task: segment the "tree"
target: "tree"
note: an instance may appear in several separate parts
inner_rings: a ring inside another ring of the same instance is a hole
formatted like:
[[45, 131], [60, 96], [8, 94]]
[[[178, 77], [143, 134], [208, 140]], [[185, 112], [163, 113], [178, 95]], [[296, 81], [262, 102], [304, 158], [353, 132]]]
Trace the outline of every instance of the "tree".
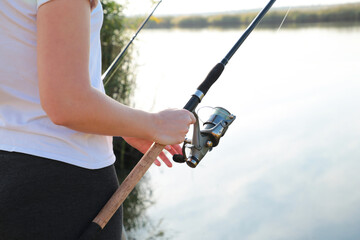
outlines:
[[[102, 3], [104, 11], [104, 23], [101, 31], [102, 51], [102, 68], [103, 72], [107, 69], [115, 58], [126, 45], [129, 40], [128, 36], [126, 33], [125, 18], [122, 12], [124, 7], [113, 1], [109, 0], [102, 0]], [[135, 83], [134, 65], [131, 56], [132, 50], [131, 45], [122, 60], [122, 64], [118, 70], [114, 75], [106, 87], [106, 92], [110, 97], [129, 106]]]

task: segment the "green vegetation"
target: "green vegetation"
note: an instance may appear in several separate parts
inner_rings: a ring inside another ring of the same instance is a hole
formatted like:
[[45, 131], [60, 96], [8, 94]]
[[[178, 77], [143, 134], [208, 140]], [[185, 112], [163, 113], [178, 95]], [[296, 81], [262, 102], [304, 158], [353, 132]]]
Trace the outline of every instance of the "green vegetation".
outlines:
[[[125, 18], [122, 12], [124, 7], [111, 0], [101, 0], [104, 11], [104, 20], [101, 32], [102, 56], [102, 71], [104, 72], [109, 66], [122, 49], [126, 45], [130, 38], [125, 32], [127, 30], [125, 26]], [[133, 92], [135, 86], [134, 66], [131, 56], [132, 47], [127, 50], [127, 54], [123, 57], [121, 66], [117, 72], [114, 75], [106, 87], [106, 92], [110, 97], [127, 105], [130, 105], [130, 98]]]
[[[258, 13], [258, 11], [247, 11], [249, 12], [244, 12], [224, 14], [220, 14], [205, 16], [195, 16], [197, 15], [189, 16], [166, 17], [152, 18], [146, 28], [203, 28], [207, 27], [230, 28], [234, 28], [248, 26]], [[288, 15], [283, 26], [297, 24], [322, 23], [347, 22], [360, 22], [360, 3], [355, 3], [353, 4], [349, 4], [335, 5], [323, 7], [307, 8], [293, 8]], [[272, 9], [261, 22], [261, 27], [270, 27], [279, 26], [287, 12], [287, 9]], [[132, 22], [138, 21], [137, 18], [131, 18], [127, 21]]]

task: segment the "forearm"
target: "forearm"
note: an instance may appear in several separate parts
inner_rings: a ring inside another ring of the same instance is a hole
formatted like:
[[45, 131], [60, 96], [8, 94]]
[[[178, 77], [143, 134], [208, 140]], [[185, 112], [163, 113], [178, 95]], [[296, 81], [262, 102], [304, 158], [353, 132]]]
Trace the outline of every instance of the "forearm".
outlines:
[[102, 93], [91, 87], [79, 90], [77, 93], [69, 93], [60, 98], [68, 100], [57, 101], [49, 108], [54, 109], [47, 111], [54, 123], [79, 131], [83, 132], [113, 136], [122, 136], [139, 137], [153, 141], [154, 135], [153, 130], [154, 128], [155, 114], [150, 113], [128, 107], [119, 103]]

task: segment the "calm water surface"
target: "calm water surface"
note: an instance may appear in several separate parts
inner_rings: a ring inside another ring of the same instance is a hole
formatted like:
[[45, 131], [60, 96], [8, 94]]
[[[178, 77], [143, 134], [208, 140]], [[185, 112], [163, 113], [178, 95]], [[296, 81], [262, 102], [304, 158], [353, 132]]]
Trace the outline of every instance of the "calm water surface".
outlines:
[[[185, 240], [194, 239], [244, 239], [248, 240], [297, 239], [329, 240], [334, 239], [360, 239], [360, 31], [360, 26], [343, 27], [320, 27], [273, 30], [256, 30], [233, 57], [222, 75], [205, 97], [201, 106], [223, 106], [238, 117], [231, 126], [218, 147], [208, 154], [196, 169], [177, 164], [171, 169], [153, 166], [148, 173], [156, 203], [146, 211], [153, 223], [161, 222], [160, 228], [165, 231], [165, 239]], [[134, 99], [137, 108], [154, 111], [169, 107], [182, 107], [213, 66], [222, 59], [241, 35], [242, 30], [144, 30], [135, 43], [139, 53], [138, 59], [137, 86]]]

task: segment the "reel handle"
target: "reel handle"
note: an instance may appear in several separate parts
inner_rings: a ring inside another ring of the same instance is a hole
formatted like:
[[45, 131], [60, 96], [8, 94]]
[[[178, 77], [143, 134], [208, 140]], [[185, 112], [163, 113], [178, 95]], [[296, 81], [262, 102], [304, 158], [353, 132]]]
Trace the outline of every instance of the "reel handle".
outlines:
[[182, 163], [186, 162], [185, 157], [183, 155], [179, 154], [175, 154], [174, 156], [173, 154], [173, 160], [178, 163]]

